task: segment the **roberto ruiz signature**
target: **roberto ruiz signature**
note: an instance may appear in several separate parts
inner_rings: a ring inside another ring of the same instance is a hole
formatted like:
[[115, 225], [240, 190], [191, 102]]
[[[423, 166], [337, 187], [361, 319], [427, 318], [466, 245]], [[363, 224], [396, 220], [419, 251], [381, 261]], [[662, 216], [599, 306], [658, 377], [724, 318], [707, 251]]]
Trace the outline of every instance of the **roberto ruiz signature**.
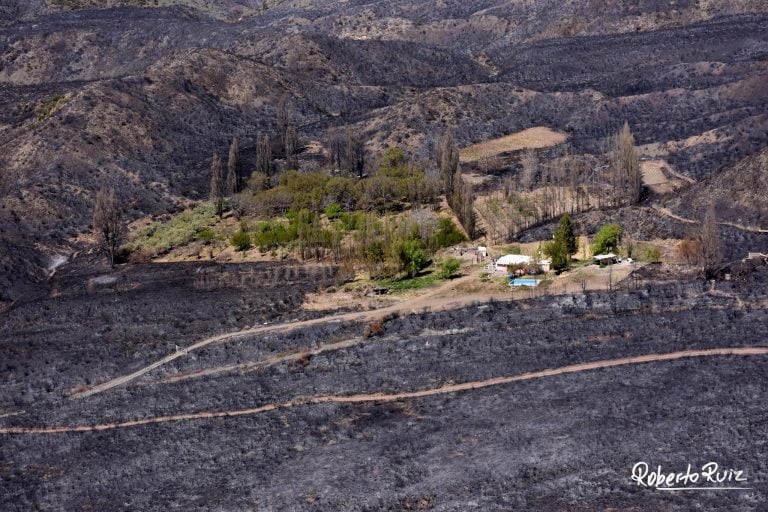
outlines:
[[647, 462], [638, 462], [633, 466], [631, 478], [638, 486], [653, 488], [664, 491], [703, 490], [745, 490], [752, 489], [744, 484], [748, 480], [743, 471], [731, 468], [722, 468], [717, 462], [708, 462], [695, 471], [690, 463], [684, 472], [664, 472], [660, 464], [653, 470]]

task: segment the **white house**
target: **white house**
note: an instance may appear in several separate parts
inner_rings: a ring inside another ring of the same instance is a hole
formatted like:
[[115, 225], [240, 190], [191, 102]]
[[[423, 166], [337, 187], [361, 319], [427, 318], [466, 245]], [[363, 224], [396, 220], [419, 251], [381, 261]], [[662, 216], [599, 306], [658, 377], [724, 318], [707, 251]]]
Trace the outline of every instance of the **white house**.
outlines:
[[530, 256], [514, 254], [509, 254], [499, 258], [495, 264], [497, 272], [502, 272], [506, 273], [509, 267], [521, 265], [527, 265], [531, 264], [533, 260]]

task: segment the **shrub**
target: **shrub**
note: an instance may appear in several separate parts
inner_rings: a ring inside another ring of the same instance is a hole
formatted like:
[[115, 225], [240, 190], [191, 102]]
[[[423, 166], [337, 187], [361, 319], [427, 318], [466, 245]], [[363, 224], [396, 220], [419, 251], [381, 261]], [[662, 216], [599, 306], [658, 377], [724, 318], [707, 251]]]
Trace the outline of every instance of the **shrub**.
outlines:
[[43, 121], [47, 119], [63, 104], [65, 100], [65, 96], [57, 93], [52, 97], [48, 100], [43, 103], [39, 109], [37, 113], [37, 121]]
[[251, 237], [247, 230], [246, 222], [242, 222], [239, 231], [232, 236], [231, 241], [232, 245], [239, 251], [243, 251], [247, 250], [251, 248]]
[[270, 184], [270, 177], [266, 173], [258, 172], [253, 172], [247, 181], [246, 187], [253, 193], [258, 193], [268, 189]]
[[342, 212], [342, 208], [339, 204], [335, 202], [330, 202], [326, 207], [324, 211], [327, 218], [332, 219], [337, 219]]
[[255, 232], [252, 237], [253, 242], [261, 251], [266, 251], [285, 246], [297, 238], [297, 227], [296, 223], [292, 223], [286, 226], [284, 223], [276, 222], [262, 222], [257, 225]]
[[203, 241], [206, 245], [216, 239], [216, 234], [211, 228], [206, 227], [201, 229], [197, 232], [196, 239]]
[[362, 212], [358, 212], [350, 213], [344, 212], [340, 214], [338, 219], [341, 225], [344, 230], [349, 231], [360, 229], [364, 225], [365, 221], [365, 214]]
[[651, 263], [656, 263], [660, 262], [661, 256], [661, 252], [659, 248], [655, 246], [650, 245], [645, 248], [643, 255], [643, 259]]
[[375, 320], [367, 325], [364, 334], [364, 338], [369, 338], [378, 335], [382, 333], [384, 329], [383, 322], [380, 320]]
[[461, 265], [461, 261], [455, 258], [449, 258], [441, 263], [439, 275], [443, 279], [449, 279], [455, 276], [459, 269]]

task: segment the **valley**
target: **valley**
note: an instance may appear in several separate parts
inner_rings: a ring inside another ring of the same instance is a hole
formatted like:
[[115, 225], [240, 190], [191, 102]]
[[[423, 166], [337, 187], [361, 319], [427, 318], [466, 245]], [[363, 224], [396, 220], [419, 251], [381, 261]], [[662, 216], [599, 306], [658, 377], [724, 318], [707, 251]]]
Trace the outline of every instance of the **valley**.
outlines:
[[[768, 500], [766, 442], [768, 267], [768, 9], [762, 1], [506, 1], [7, 0], [0, 7], [0, 510], [504, 511], [689, 510], [759, 511]], [[697, 491], [643, 487], [631, 478], [636, 463], [682, 469], [714, 462], [747, 475], [742, 489]]]

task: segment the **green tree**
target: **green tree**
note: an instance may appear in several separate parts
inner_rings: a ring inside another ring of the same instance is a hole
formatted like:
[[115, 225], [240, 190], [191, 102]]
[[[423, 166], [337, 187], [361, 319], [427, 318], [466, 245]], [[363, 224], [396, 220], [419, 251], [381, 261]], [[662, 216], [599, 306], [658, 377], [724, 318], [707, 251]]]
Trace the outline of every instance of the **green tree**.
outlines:
[[400, 248], [399, 256], [402, 267], [407, 271], [410, 277], [416, 276], [418, 272], [427, 266], [429, 259], [427, 254], [422, 246], [420, 241], [416, 240], [405, 240]]
[[573, 229], [573, 225], [569, 214], [565, 213], [561, 218], [559, 226], [555, 236], [556, 239], [561, 239], [565, 245], [566, 250], [568, 255], [575, 254], [578, 249], [578, 241]]
[[451, 218], [447, 217], [440, 217], [438, 221], [438, 231], [432, 236], [431, 245], [435, 248], [439, 248], [448, 247], [466, 241], [465, 235], [457, 228]]
[[548, 243], [544, 247], [544, 252], [552, 261], [551, 268], [556, 271], [561, 271], [568, 268], [570, 261], [570, 257], [567, 251], [567, 247], [563, 239], [556, 239]]
[[617, 224], [607, 224], [602, 227], [595, 236], [594, 242], [592, 246], [592, 252], [596, 255], [616, 251], [618, 248], [621, 238], [621, 227]]
[[552, 261], [552, 268], [556, 271], [560, 271], [566, 269], [570, 266], [571, 258], [571, 254], [575, 253], [578, 247], [577, 240], [573, 230], [572, 222], [569, 215], [565, 214], [561, 218], [559, 226], [555, 233], [553, 241], [545, 245], [544, 252]]

